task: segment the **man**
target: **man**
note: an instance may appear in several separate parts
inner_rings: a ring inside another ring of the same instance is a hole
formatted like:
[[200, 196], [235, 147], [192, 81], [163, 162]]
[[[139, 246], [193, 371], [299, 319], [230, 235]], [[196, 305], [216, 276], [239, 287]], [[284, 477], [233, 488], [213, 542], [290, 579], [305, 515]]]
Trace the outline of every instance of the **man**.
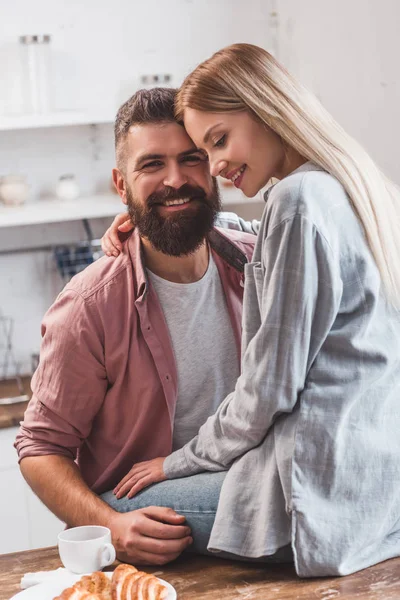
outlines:
[[[192, 543], [191, 530], [185, 522], [186, 511], [205, 494], [217, 502], [223, 475], [204, 476], [183, 493], [178, 482], [161, 489], [162, 502], [134, 510], [118, 499], [125, 493], [120, 484], [134, 463], [164, 455], [186, 443], [236, 384], [239, 368], [244, 264], [251, 258], [255, 237], [248, 234], [212, 228], [220, 206], [217, 184], [210, 176], [206, 159], [174, 118], [174, 90], [163, 89], [138, 92], [119, 109], [115, 125], [117, 167], [113, 171], [114, 184], [137, 227], [117, 260], [101, 259], [77, 276], [65, 287], [43, 320], [40, 365], [32, 380], [33, 395], [16, 440], [22, 474], [37, 495], [61, 519], [69, 525], [100, 524], [110, 527], [118, 558], [134, 563], [161, 564], [174, 559]], [[174, 502], [176, 497], [188, 506]]]

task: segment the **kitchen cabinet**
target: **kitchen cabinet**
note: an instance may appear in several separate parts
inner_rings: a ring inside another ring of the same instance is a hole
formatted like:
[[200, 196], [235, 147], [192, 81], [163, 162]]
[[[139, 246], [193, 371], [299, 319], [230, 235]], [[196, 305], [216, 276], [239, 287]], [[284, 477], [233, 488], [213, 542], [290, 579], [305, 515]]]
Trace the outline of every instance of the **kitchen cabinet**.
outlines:
[[13, 445], [18, 430], [18, 426], [0, 429], [0, 480], [1, 484], [0, 503], [0, 554], [56, 545], [58, 533], [64, 529], [64, 523], [55, 517], [40, 501], [32, 492], [20, 473], [16, 452]]
[[97, 195], [86, 197], [82, 197], [76, 200], [68, 201], [53, 200], [32, 202], [21, 206], [0, 206], [0, 228], [5, 228], [66, 222], [86, 219], [90, 219], [106, 217], [113, 217], [117, 214], [124, 211], [125, 208], [119, 196], [114, 194], [104, 195]]
[[72, 110], [68, 111], [61, 111], [52, 113], [0, 116], [0, 131], [27, 129], [33, 129], [47, 127], [72, 126], [91, 124], [105, 124], [114, 122], [114, 114], [110, 113], [98, 114], [92, 114]]

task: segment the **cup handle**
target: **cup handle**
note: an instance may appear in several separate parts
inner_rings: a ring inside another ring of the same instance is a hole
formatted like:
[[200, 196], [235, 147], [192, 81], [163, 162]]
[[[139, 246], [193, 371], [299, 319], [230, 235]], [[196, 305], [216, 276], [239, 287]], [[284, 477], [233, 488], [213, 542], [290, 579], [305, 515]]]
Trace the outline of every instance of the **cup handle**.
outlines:
[[103, 546], [101, 557], [101, 568], [103, 568], [110, 565], [115, 561], [116, 557], [116, 552], [114, 546], [110, 543], [108, 543]]

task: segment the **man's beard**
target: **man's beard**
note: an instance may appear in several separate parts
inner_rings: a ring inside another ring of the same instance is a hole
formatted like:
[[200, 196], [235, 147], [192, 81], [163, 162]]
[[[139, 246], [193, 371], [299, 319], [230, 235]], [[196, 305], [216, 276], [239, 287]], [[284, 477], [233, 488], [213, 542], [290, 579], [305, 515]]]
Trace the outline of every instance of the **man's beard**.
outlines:
[[[209, 196], [201, 187], [197, 187], [186, 184], [178, 189], [166, 187], [163, 192], [154, 193], [147, 198], [145, 205], [134, 198], [131, 188], [127, 187], [126, 195], [129, 214], [133, 223], [137, 228], [141, 236], [147, 238], [155, 249], [167, 255], [174, 256], [188, 255], [194, 253], [201, 245], [213, 226], [216, 217], [221, 208], [221, 202], [216, 180], [213, 179], [213, 188]], [[184, 199], [190, 198], [193, 205], [180, 210], [172, 211], [168, 216], [161, 216], [159, 207], [167, 200]]]

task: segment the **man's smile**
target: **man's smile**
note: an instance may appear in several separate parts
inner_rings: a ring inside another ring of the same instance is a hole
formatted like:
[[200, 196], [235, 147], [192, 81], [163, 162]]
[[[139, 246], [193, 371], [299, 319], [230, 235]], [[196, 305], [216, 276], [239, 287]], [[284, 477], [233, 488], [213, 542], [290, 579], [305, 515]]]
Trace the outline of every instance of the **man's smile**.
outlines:
[[175, 212], [181, 210], [185, 210], [191, 203], [191, 202], [196, 199], [187, 198], [183, 198], [185, 199], [168, 200], [164, 202], [159, 204], [159, 206], [164, 210], [162, 211], [171, 212]]

